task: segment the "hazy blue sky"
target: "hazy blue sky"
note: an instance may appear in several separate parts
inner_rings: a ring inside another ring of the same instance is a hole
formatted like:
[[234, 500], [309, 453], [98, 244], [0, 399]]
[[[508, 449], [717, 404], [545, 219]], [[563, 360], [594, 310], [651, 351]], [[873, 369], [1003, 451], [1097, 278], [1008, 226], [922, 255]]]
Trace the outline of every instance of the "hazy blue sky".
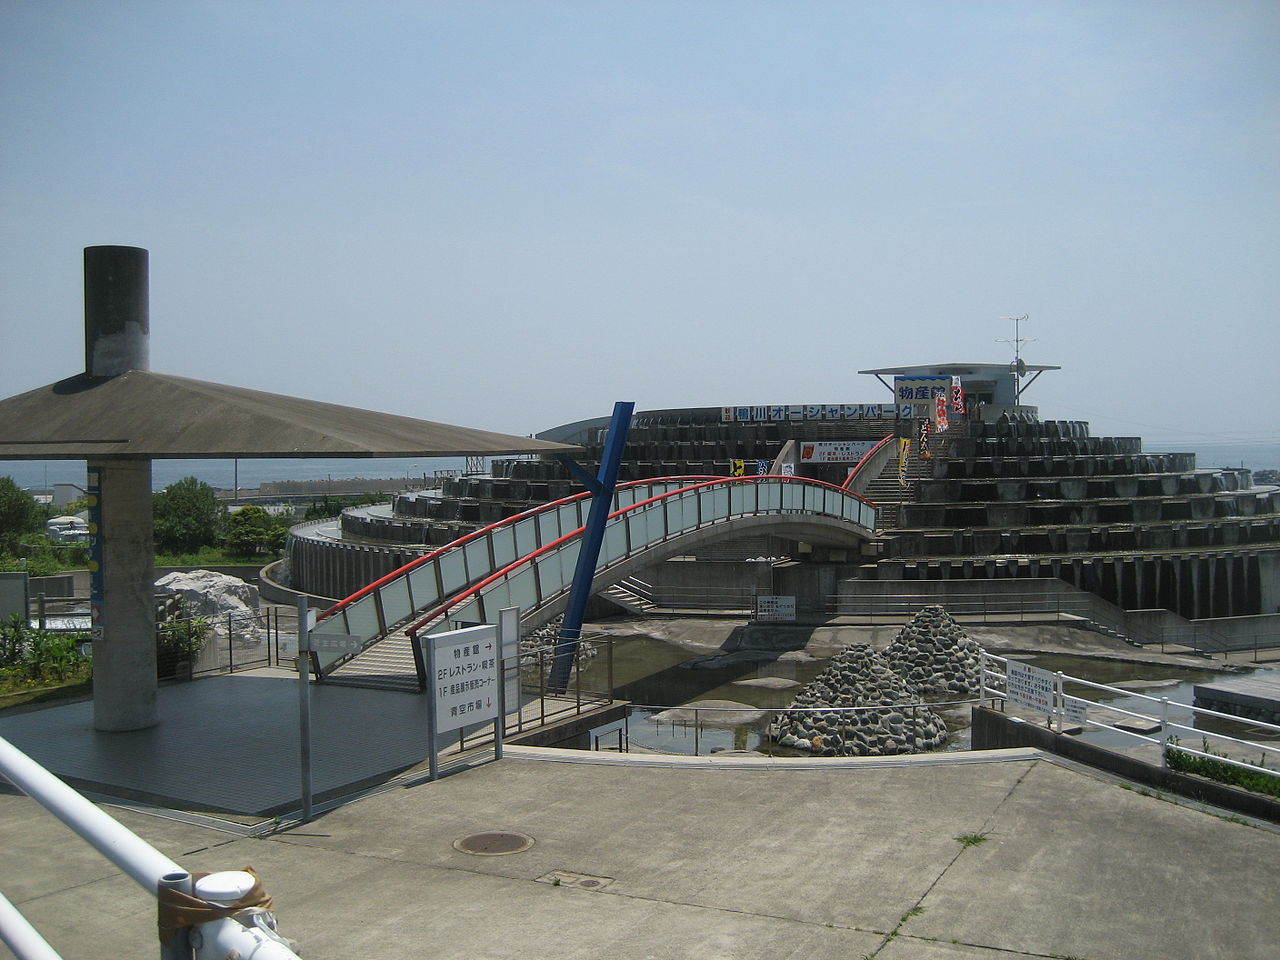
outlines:
[[614, 399], [661, 406], [885, 400], [887, 392], [856, 370], [902, 363], [1011, 358], [1009, 315], [1028, 313], [1026, 360], [1061, 365], [1027, 393], [1046, 416], [1091, 419], [1097, 433], [1192, 439], [1218, 432], [1275, 445], [1280, 324], [1280, 5], [1272, 0], [1008, 2], [286, 2], [0, 1], [0, 396], [8, 396], [83, 370], [81, 248], [111, 242], [150, 249], [153, 370], [521, 434], [608, 412]]

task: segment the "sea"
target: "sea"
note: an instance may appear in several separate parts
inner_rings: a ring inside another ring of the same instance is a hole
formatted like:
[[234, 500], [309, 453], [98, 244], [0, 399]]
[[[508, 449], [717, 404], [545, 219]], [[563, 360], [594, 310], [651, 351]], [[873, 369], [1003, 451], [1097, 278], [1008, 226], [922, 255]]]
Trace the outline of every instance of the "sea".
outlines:
[[[152, 487], [158, 491], [177, 481], [190, 476], [223, 490], [256, 488], [265, 482], [302, 480], [381, 479], [411, 480], [455, 473], [467, 466], [465, 458], [289, 458], [281, 459], [198, 460], [154, 460], [152, 467]], [[1280, 443], [1235, 444], [1194, 442], [1183, 443], [1159, 441], [1144, 443], [1147, 452], [1195, 452], [1199, 467], [1243, 467], [1255, 470], [1280, 470]], [[49, 490], [54, 483], [66, 482], [84, 486], [86, 481], [85, 461], [67, 460], [33, 460], [29, 461], [0, 461], [0, 476], [10, 476], [19, 488], [31, 490]]]

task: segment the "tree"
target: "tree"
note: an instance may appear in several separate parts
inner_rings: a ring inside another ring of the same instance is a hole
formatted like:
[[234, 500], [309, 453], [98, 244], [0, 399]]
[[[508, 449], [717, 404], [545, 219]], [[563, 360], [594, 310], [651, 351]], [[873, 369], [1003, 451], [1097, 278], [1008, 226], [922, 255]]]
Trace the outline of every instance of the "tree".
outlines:
[[225, 519], [225, 512], [212, 487], [192, 477], [186, 477], [154, 495], [153, 505], [154, 537], [158, 550], [169, 553], [185, 553], [198, 551], [201, 547], [218, 543], [221, 538]]
[[225, 541], [228, 552], [240, 556], [253, 556], [273, 552], [282, 546], [288, 531], [288, 523], [273, 516], [260, 506], [248, 505], [232, 513], [228, 519]]
[[43, 533], [42, 512], [40, 507], [32, 496], [17, 486], [10, 476], [0, 477], [0, 546], [7, 547], [14, 545], [21, 536], [33, 533]]

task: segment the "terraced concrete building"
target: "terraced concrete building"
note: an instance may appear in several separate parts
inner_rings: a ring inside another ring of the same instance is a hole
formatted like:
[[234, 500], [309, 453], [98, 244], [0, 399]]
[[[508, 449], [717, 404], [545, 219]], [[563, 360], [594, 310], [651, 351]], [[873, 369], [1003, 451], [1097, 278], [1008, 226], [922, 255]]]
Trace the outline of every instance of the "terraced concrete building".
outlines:
[[[1027, 385], [1051, 366], [950, 363], [864, 371], [895, 392], [882, 402], [671, 409], [634, 414], [621, 480], [785, 472], [822, 480], [860, 492], [878, 506], [876, 537], [856, 552], [770, 537], [743, 537], [701, 545], [695, 555], [656, 564], [610, 595], [628, 608], [703, 606], [742, 607], [750, 594], [792, 594], [811, 613], [849, 612], [865, 596], [1027, 593], [1085, 595], [1127, 617], [1125, 629], [1169, 630], [1174, 623], [1272, 615], [1280, 608], [1280, 488], [1254, 485], [1248, 469], [1198, 468], [1193, 453], [1145, 451], [1140, 437], [1092, 437], [1087, 422], [1041, 418], [1038, 409], [1022, 402]], [[477, 528], [580, 491], [567, 468], [554, 458], [494, 460], [487, 475], [446, 480], [442, 490], [404, 494], [381, 506], [349, 509], [336, 521], [296, 528], [289, 540], [287, 577], [295, 588], [325, 597], [340, 598], [431, 549]], [[554, 427], [538, 438], [581, 445], [587, 452], [583, 467], [600, 454], [607, 418]], [[965, 413], [951, 412], [946, 432], [937, 432], [933, 395], [921, 400], [920, 389], [957, 383], [964, 389]]]

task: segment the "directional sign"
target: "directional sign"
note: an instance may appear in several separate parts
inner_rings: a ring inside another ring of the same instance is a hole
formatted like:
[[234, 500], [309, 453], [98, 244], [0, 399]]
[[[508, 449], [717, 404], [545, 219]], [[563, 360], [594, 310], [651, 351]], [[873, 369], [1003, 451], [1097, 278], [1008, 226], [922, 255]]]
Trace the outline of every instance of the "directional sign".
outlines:
[[497, 626], [492, 623], [425, 637], [431, 646], [430, 667], [436, 732], [441, 733], [461, 728], [466, 725], [495, 720], [498, 715], [499, 650]]
[[309, 649], [318, 652], [341, 653], [359, 653], [364, 643], [359, 636], [352, 635], [318, 634], [311, 632], [308, 636]]

